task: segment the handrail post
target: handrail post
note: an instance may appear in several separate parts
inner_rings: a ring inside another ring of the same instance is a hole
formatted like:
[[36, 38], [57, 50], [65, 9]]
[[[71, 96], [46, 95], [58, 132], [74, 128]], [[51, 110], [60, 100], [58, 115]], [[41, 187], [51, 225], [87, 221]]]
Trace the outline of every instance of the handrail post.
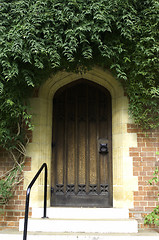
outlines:
[[25, 211], [24, 226], [23, 236], [23, 240], [26, 240], [27, 238], [27, 232], [28, 220], [29, 208], [29, 204], [30, 192], [30, 188], [28, 187], [26, 192], [26, 196]]
[[47, 206], [47, 166], [46, 164], [45, 170], [44, 185], [44, 211], [42, 219], [43, 218], [47, 218], [46, 214]]
[[27, 230], [28, 222], [29, 206], [29, 201], [31, 189], [43, 169], [44, 168], [45, 168], [44, 185], [44, 213], [43, 218], [48, 218], [46, 217], [47, 201], [47, 165], [48, 164], [44, 163], [39, 170], [29, 185], [26, 192], [26, 197], [25, 210], [24, 227], [23, 236], [23, 240], [26, 240], [27, 238]]

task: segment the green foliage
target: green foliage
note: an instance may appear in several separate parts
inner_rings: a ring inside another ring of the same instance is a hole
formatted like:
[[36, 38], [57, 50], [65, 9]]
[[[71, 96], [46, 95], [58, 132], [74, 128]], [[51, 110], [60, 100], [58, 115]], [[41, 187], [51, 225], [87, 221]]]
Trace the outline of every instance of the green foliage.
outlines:
[[153, 175], [154, 177], [148, 181], [151, 186], [153, 182], [156, 183], [158, 183], [159, 182], [159, 178], [158, 174], [159, 172], [158, 168], [156, 168]]
[[151, 212], [153, 213], [151, 213], [145, 217], [145, 219], [144, 224], [148, 224], [149, 225], [156, 224], [154, 225], [159, 226], [159, 205]]
[[23, 91], [27, 92], [24, 87], [17, 86], [15, 85], [13, 86], [7, 82], [6, 84], [5, 82], [5, 87], [2, 94], [0, 94], [0, 142], [0, 146], [9, 151], [15, 148], [17, 144], [20, 140], [25, 146], [25, 142], [27, 141], [26, 137], [26, 129], [32, 129], [32, 126], [30, 122], [31, 116], [31, 115], [27, 113], [28, 106], [26, 106], [26, 104], [25, 95]]
[[[130, 113], [134, 118], [136, 123], [141, 125], [146, 128], [153, 128], [159, 126], [159, 110], [158, 106], [159, 102], [159, 86], [158, 82], [159, 72], [159, 4], [158, 0], [93, 0], [27, 0], [9, 0], [11, 1], [1, 0], [0, 7], [0, 118], [0, 144], [5, 148], [9, 148], [13, 145], [16, 146], [16, 142], [24, 138], [24, 126], [29, 124], [30, 115], [28, 114], [26, 98], [33, 91], [34, 87], [38, 87], [48, 76], [50, 73], [62, 70], [71, 71], [81, 71], [88, 70], [94, 65], [99, 65], [106, 69], [111, 69], [112, 73], [121, 81], [130, 100]], [[17, 137], [19, 126], [21, 130]]]
[[[154, 224], [157, 226], [159, 226], [159, 204], [152, 212], [145, 217], [144, 225], [145, 224], [151, 225]], [[159, 174], [159, 169], [157, 168], [156, 168], [153, 175], [154, 177], [148, 181], [151, 186], [154, 182], [156, 185], [159, 181], [159, 177], [158, 172]], [[159, 197], [159, 194], [158, 195]]]
[[7, 183], [6, 185], [4, 180], [1, 180], [0, 183], [0, 205], [2, 205], [6, 203], [10, 197], [12, 197], [13, 194], [11, 190], [11, 186]]

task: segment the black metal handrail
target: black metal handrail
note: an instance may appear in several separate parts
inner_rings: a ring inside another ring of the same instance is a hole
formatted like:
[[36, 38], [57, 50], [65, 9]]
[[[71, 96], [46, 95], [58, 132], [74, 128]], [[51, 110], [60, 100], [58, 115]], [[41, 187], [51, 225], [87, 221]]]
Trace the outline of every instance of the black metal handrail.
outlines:
[[44, 163], [36, 174], [31, 182], [28, 187], [26, 193], [26, 197], [25, 210], [24, 227], [23, 236], [23, 240], [26, 240], [27, 238], [27, 231], [28, 221], [29, 205], [30, 192], [32, 187], [37, 179], [44, 168], [45, 168], [44, 185], [44, 211], [43, 218], [48, 218], [46, 217], [47, 201], [47, 165], [48, 164]]

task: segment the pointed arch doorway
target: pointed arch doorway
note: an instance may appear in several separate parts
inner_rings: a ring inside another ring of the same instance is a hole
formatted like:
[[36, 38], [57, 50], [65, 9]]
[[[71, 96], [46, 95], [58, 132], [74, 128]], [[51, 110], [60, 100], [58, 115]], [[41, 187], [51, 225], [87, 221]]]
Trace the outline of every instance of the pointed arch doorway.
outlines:
[[113, 198], [112, 193], [112, 133], [111, 100], [111, 96], [109, 91], [99, 85], [84, 79], [79, 80], [67, 85], [56, 92], [53, 102], [53, 136], [52, 145], [51, 196], [51, 206], [86, 207], [111, 207]]

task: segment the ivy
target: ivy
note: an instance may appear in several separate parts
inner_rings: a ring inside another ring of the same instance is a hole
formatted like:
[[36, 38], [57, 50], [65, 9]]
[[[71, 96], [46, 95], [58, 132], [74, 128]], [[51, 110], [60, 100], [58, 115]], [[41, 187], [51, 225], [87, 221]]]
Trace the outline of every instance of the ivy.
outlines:
[[159, 204], [150, 214], [145, 217], [145, 222], [144, 223], [149, 225], [156, 224], [154, 225], [159, 226]]
[[[62, 70], [78, 72], [79, 71], [86, 71], [95, 65], [99, 65], [105, 69], [110, 69], [113, 74], [122, 84], [129, 99], [129, 111], [136, 123], [145, 128], [154, 128], [159, 126], [159, 110], [158, 106], [159, 102], [159, 86], [158, 82], [159, 76], [159, 2], [156, 0], [94, 0], [30, 0], [26, 1], [22, 0], [1, 0], [0, 7], [0, 104], [0, 145], [8, 149], [12, 146], [16, 147], [16, 142], [20, 140], [24, 142], [25, 130], [26, 124], [30, 129], [29, 120], [31, 117], [28, 113], [28, 106], [27, 99], [40, 84], [48, 78], [49, 74]], [[21, 130], [17, 137], [19, 126]]]
[[[157, 226], [159, 226], [159, 205], [156, 205], [158, 206], [154, 208], [154, 209], [150, 214], [146, 215], [144, 222], [144, 224], [146, 224], [150, 225], [155, 224]], [[157, 168], [156, 168], [153, 174], [153, 178], [148, 181], [149, 184], [151, 185], [155, 184], [157, 185], [159, 181], [159, 169]], [[157, 153], [156, 151], [156, 155], [159, 155], [158, 151]], [[159, 198], [159, 194], [158, 192], [158, 196]]]

